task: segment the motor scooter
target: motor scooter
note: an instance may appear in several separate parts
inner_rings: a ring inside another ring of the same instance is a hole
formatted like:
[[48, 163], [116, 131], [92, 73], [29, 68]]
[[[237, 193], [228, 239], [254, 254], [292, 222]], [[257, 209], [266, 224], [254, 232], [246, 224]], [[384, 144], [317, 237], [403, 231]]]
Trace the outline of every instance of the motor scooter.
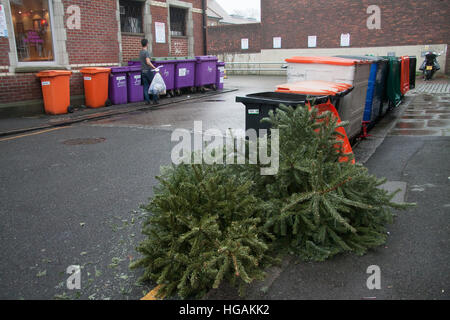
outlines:
[[430, 51], [427, 51], [425, 55], [425, 60], [422, 64], [419, 70], [423, 71], [424, 80], [427, 81], [432, 80], [433, 77], [435, 73], [439, 70], [440, 70], [440, 66], [436, 58], [440, 55], [438, 53]]

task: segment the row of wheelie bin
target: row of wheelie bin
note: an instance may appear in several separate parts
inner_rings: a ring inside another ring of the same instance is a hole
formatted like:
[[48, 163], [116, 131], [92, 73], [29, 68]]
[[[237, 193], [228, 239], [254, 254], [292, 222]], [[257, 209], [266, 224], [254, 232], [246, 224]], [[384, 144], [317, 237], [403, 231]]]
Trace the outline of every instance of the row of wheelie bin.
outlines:
[[[217, 57], [213, 56], [196, 56], [198, 57], [157, 58], [153, 58], [152, 62], [154, 66], [160, 69], [160, 73], [165, 81], [167, 94], [169, 96], [181, 95], [184, 89], [193, 92], [199, 91], [204, 92], [206, 88], [211, 88], [215, 90], [219, 90], [223, 89], [224, 70], [225, 63], [219, 62]], [[140, 61], [128, 61], [129, 66], [140, 66]]]
[[[245, 97], [237, 97], [235, 101], [244, 103], [246, 107], [246, 121], [247, 129], [267, 129], [259, 124], [260, 120], [268, 115], [269, 111], [274, 109], [274, 105], [281, 104], [296, 106], [298, 100], [312, 104], [321, 105], [320, 101], [327, 100], [330, 111], [335, 107], [340, 120], [349, 122], [345, 129], [347, 137], [352, 140], [358, 137], [366, 137], [367, 133], [388, 110], [398, 106], [407, 92], [415, 86], [416, 57], [403, 56], [399, 58], [394, 57], [353, 56], [346, 55], [331, 57], [293, 57], [285, 60], [288, 64], [287, 71], [288, 82], [277, 86], [275, 92], [266, 92], [249, 95]], [[285, 96], [281, 94], [297, 95], [297, 100], [291, 96]]]
[[[129, 61], [129, 66], [104, 68], [92, 67], [84, 68], [80, 70], [83, 77], [85, 96], [85, 106], [91, 108], [98, 108], [111, 105], [117, 105], [144, 101], [144, 94], [141, 79], [141, 63], [136, 61]], [[160, 72], [166, 84], [168, 96], [181, 95], [183, 89], [188, 89], [192, 92], [199, 91], [204, 92], [207, 87], [217, 90], [223, 90], [225, 64], [213, 56], [202, 56], [193, 58], [155, 58], [153, 62], [155, 66], [160, 68]], [[70, 78], [73, 71], [61, 70], [48, 70], [36, 74], [41, 82], [45, 111], [49, 114], [63, 114], [74, 111], [70, 104]]]

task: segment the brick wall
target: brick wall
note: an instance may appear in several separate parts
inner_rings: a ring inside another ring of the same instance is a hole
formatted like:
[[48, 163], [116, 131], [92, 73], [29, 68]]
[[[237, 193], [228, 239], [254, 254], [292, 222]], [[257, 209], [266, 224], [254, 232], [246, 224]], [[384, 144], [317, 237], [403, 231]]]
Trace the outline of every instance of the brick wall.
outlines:
[[[8, 38], [0, 38], [0, 66], [9, 66], [9, 50], [10, 50], [9, 46], [9, 42]], [[1, 73], [1, 69], [0, 71]]]
[[[79, 0], [62, 0], [65, 8], [71, 5], [78, 5], [81, 10], [81, 30], [67, 30], [67, 51], [69, 55], [69, 64], [75, 64], [112, 63], [119, 63], [118, 28], [116, 17], [116, 0], [93, 0], [89, 1]], [[69, 17], [65, 16], [65, 21]]]
[[188, 39], [185, 37], [172, 37], [171, 40], [171, 47], [170, 56], [177, 57], [189, 56], [188, 55]]
[[82, 95], [84, 94], [84, 89], [83, 76], [81, 73], [77, 72], [76, 72], [74, 73], [73, 73], [70, 79], [70, 92], [71, 96]]
[[139, 54], [142, 48], [141, 41], [144, 37], [140, 35], [134, 35], [122, 34], [122, 46], [123, 62], [127, 63], [127, 62], [131, 60], [135, 60], [139, 58]]
[[[169, 37], [168, 12], [168, 8], [155, 6], [151, 6], [152, 20], [153, 46], [153, 56], [158, 57], [162, 57], [172, 55], [176, 56], [180, 56], [180, 54], [176, 54], [177, 49], [173, 48], [170, 52], [168, 41]], [[194, 55], [203, 55], [203, 17], [201, 13], [193, 12], [193, 17], [194, 48]], [[156, 22], [160, 22], [165, 23], [166, 29], [166, 43], [156, 43], [155, 30], [154, 26]], [[186, 42], [186, 50], [184, 54], [186, 56], [188, 55], [187, 38], [186, 41], [180, 39], [182, 38], [173, 37], [174, 42], [171, 43], [177, 46], [182, 42]], [[191, 2], [194, 8], [198, 9], [202, 8], [202, 0], [195, 0], [193, 1], [184, 1], [187, 2]]]
[[[193, 15], [194, 27], [194, 53], [196, 56], [200, 56], [205, 54], [204, 51], [204, 47], [203, 26], [203, 15], [198, 13], [194, 13]], [[196, 2], [200, 2], [200, 4], [195, 6], [198, 8], [201, 8], [201, 0]]]
[[0, 77], [0, 103], [5, 103], [18, 101], [29, 100], [42, 99], [42, 95], [40, 83], [39, 79], [33, 74], [15, 74], [17, 75], [11, 76]]
[[[450, 26], [448, 18], [450, 14], [448, 2], [439, 0], [420, 1], [416, 0], [376, 0], [363, 0], [359, 1], [347, 0], [321, 1], [299, 0], [295, 1], [285, 0], [261, 0], [262, 24], [262, 49], [273, 49], [272, 37], [282, 37], [283, 48], [307, 48], [307, 39], [309, 35], [317, 35], [317, 48], [331, 48], [340, 47], [340, 34], [345, 33], [351, 33], [351, 47], [390, 46], [433, 44], [445, 44], [450, 37]], [[376, 4], [381, 8], [381, 30], [368, 30], [367, 25], [367, 20], [369, 16], [366, 11], [369, 6]]]
[[[81, 30], [70, 30], [66, 28], [67, 38], [66, 45], [70, 65], [81, 64], [119, 64], [118, 24], [116, 18], [116, 0], [62, 0], [65, 12], [70, 5], [79, 5], [81, 12]], [[30, 74], [6, 74], [8, 70], [0, 67], [0, 104], [21, 101], [42, 99], [42, 94], [40, 84], [34, 73]], [[153, 56], [170, 56], [169, 44], [155, 44], [154, 22], [164, 22], [166, 26], [166, 39], [169, 40], [168, 8], [159, 6], [151, 6], [153, 41]], [[141, 44], [142, 35], [136, 35], [122, 34], [122, 45], [123, 63], [138, 58]], [[202, 14], [193, 11], [194, 33], [194, 49], [196, 55], [203, 55], [203, 39]], [[72, 97], [84, 93], [83, 81], [81, 73], [73, 72], [70, 83]], [[9, 42], [7, 38], [0, 38], [0, 66], [9, 66]], [[181, 52], [175, 55], [188, 55], [187, 40], [174, 44], [174, 48], [181, 48]], [[202, 9], [202, 0], [185, 0], [192, 3], [194, 8]], [[64, 20], [65, 24], [69, 16], [66, 13]], [[73, 66], [73, 70], [80, 69]], [[175, 43], [178, 38], [174, 38]]]
[[[167, 8], [155, 6], [151, 6], [152, 22], [153, 45], [152, 43], [153, 50], [153, 56], [158, 57], [164, 57], [169, 55], [169, 46], [168, 41], [169, 37], [168, 28], [169, 30], [168, 21], [168, 13]], [[166, 43], [156, 43], [155, 27], [155, 22], [165, 23], [166, 31]]]
[[[228, 53], [253, 53], [261, 51], [261, 24], [256, 23], [254, 24], [234, 25], [212, 26], [207, 28], [208, 54], [220, 54], [225, 52]], [[249, 50], [241, 50], [241, 39], [244, 38], [249, 39]]]

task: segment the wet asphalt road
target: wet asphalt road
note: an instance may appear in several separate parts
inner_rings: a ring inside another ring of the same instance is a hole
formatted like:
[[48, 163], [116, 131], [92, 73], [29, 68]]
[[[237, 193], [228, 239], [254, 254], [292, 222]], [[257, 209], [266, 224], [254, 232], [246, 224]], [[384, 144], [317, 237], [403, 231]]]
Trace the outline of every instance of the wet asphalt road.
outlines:
[[[142, 271], [129, 271], [128, 264], [138, 256], [134, 248], [143, 239], [140, 231], [143, 220], [139, 205], [145, 203], [152, 194], [152, 188], [156, 183], [155, 176], [159, 174], [160, 166], [170, 164], [171, 132], [174, 128], [192, 129], [194, 120], [203, 120], [205, 131], [208, 127], [217, 126], [221, 129], [244, 127], [244, 106], [234, 102], [236, 95], [271, 90], [275, 85], [285, 82], [283, 77], [264, 77], [260, 79], [253, 77], [251, 81], [247, 78], [233, 80], [232, 86], [239, 87], [239, 91], [207, 98], [193, 102], [176, 104], [152, 111], [132, 113], [103, 120], [83, 123], [50, 132], [0, 142], [0, 204], [0, 215], [2, 219], [0, 226], [0, 241], [2, 245], [0, 264], [0, 299], [139, 299], [152, 288], [151, 284], [142, 287], [135, 284]], [[79, 265], [82, 269], [81, 290], [69, 291], [66, 287], [66, 268], [72, 265]], [[79, 144], [73, 139], [92, 139], [102, 138], [99, 144]]]
[[[2, 246], [0, 265], [0, 299], [139, 299], [152, 288], [152, 284], [142, 286], [136, 283], [141, 271], [129, 271], [128, 264], [138, 256], [134, 248], [143, 238], [140, 233], [143, 216], [138, 204], [145, 203], [152, 194], [160, 166], [170, 164], [171, 133], [174, 128], [192, 129], [194, 120], [204, 120], [204, 130], [214, 127], [224, 130], [231, 128], [244, 128], [244, 106], [234, 102], [235, 96], [270, 90], [276, 85], [284, 82], [284, 77], [237, 77], [228, 83], [241, 90], [197, 101], [169, 106], [155, 111], [133, 113], [93, 122], [84, 123], [46, 133], [0, 142], [0, 204], [0, 239]], [[380, 299], [434, 299], [449, 298], [450, 271], [449, 162], [450, 141], [448, 137], [388, 137], [367, 165], [374, 174], [387, 177], [391, 181], [403, 181], [408, 183], [407, 201], [417, 202], [419, 207], [400, 213], [396, 223], [390, 227], [391, 236], [387, 245], [363, 257], [343, 256], [321, 264], [308, 264], [292, 262], [281, 272], [266, 294], [253, 293], [253, 297], [271, 299], [356, 299], [376, 297]], [[382, 290], [377, 292], [369, 291], [365, 288], [367, 267], [374, 264], [382, 268]], [[69, 275], [64, 272], [69, 265], [81, 265], [82, 290], [67, 290], [65, 282]], [[78, 139], [103, 138], [94, 144], [77, 144]]]
[[[279, 277], [272, 285], [268, 294], [256, 296], [262, 299], [415, 299], [450, 299], [450, 139], [438, 137], [397, 137], [389, 136], [366, 165], [372, 174], [382, 177], [386, 177], [391, 181], [402, 181], [407, 183], [406, 201], [416, 203], [418, 207], [398, 212], [395, 223], [388, 228], [390, 235], [386, 245], [370, 252], [364, 256], [342, 255], [323, 263], [308, 263], [293, 261], [286, 267]], [[369, 276], [366, 272], [370, 265], [378, 265], [381, 270], [381, 290], [369, 290], [365, 284]]]

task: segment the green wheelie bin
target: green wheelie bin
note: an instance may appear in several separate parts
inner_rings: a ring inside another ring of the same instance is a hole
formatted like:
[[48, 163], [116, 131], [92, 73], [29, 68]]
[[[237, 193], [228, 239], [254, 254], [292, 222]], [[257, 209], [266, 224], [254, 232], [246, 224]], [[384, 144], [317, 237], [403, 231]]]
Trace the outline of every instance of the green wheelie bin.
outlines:
[[[401, 84], [401, 60], [397, 57], [388, 56], [383, 58], [388, 59], [388, 75], [387, 79], [385, 97], [385, 101], [389, 101], [389, 108], [391, 109], [396, 107], [400, 105], [402, 101]], [[381, 116], [383, 116], [388, 110], [381, 110]]]

